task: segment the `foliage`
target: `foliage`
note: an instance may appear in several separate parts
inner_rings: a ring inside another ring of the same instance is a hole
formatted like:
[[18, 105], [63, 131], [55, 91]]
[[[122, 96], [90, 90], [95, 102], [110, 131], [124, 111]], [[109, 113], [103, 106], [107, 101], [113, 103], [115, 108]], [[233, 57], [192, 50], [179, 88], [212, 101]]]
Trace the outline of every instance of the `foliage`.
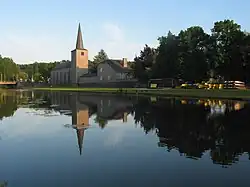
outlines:
[[156, 60], [157, 53], [156, 49], [152, 48], [151, 48], [147, 45], [145, 45], [144, 49], [141, 51], [139, 56], [135, 57], [134, 61], [135, 65], [131, 67], [134, 67], [135, 75], [136, 76], [141, 80], [146, 80], [151, 77], [151, 71], [154, 64]]
[[7, 187], [8, 186], [8, 182], [6, 181], [2, 182], [0, 182], [0, 187]]
[[3, 57], [0, 55], [0, 80], [11, 81], [15, 80], [18, 74], [19, 70], [19, 68], [14, 62], [11, 58]]
[[98, 123], [100, 128], [103, 129], [105, 128], [108, 122], [107, 120], [101, 118], [97, 115], [94, 121], [96, 122], [94, 123]]
[[90, 65], [88, 66], [90, 66], [90, 70], [92, 73], [96, 73], [97, 72], [97, 68], [100, 63], [108, 59], [109, 59], [107, 54], [106, 53], [102, 48], [95, 57], [94, 55], [93, 61], [90, 61]]
[[181, 31], [177, 36], [169, 32], [167, 36], [158, 37], [159, 44], [156, 50], [147, 45], [140, 53], [140, 55], [135, 57], [133, 67], [135, 76], [140, 80], [143, 81], [150, 78], [179, 78], [188, 81], [196, 81], [207, 80], [211, 77], [216, 78], [221, 77], [227, 80], [239, 80], [249, 82], [250, 80], [250, 37], [249, 33], [241, 30], [241, 26], [236, 23], [232, 20], [225, 20], [216, 22], [211, 30], [211, 34], [207, 34], [201, 26], [194, 26]]
[[36, 62], [32, 64], [25, 64], [19, 65], [20, 69], [19, 76], [21, 75], [22, 76], [18, 78], [24, 77], [29, 80], [31, 81], [32, 79], [37, 82], [40, 81], [47, 82], [50, 77], [50, 73], [53, 68], [55, 68], [56, 65], [60, 63], [64, 63], [68, 61], [64, 60], [60, 62], [56, 62], [46, 63], [42, 62], [40, 63]]

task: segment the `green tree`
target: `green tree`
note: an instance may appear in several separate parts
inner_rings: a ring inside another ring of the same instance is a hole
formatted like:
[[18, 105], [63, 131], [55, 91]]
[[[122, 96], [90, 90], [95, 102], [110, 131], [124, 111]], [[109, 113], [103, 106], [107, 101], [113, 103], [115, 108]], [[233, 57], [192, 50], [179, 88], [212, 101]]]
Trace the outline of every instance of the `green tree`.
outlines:
[[14, 62], [11, 58], [4, 57], [0, 56], [0, 72], [1, 80], [7, 81], [11, 81], [15, 80], [19, 72], [19, 68]]
[[244, 60], [242, 52], [242, 45], [244, 45], [244, 33], [245, 32], [241, 31], [241, 26], [236, 23], [232, 20], [223, 20], [225, 21], [221, 21], [215, 22], [214, 26], [212, 30], [212, 35], [216, 40], [217, 45], [216, 48], [217, 48], [216, 53], [216, 69], [217, 73], [225, 77], [225, 79], [232, 80], [243, 80], [244, 78], [244, 73], [243, 60]]
[[38, 72], [34, 74], [33, 77], [34, 81], [36, 82], [43, 81], [43, 78], [39, 72]]
[[20, 71], [18, 75], [19, 79], [24, 80], [22, 81], [26, 81], [28, 78], [28, 74], [22, 71]]
[[97, 68], [100, 63], [104, 61], [109, 59], [107, 54], [106, 53], [102, 48], [95, 57], [94, 55], [93, 61], [91, 61], [90, 66], [90, 70], [94, 73], [98, 72], [97, 71]]
[[100, 128], [103, 129], [105, 128], [108, 122], [107, 120], [103, 119], [98, 116], [96, 116], [95, 121], [95, 123], [98, 123]]
[[140, 55], [135, 57], [134, 59], [134, 63], [135, 64], [131, 65], [134, 70], [134, 75], [141, 81], [145, 81], [149, 79], [152, 75], [152, 68], [156, 61], [157, 52], [156, 49], [150, 47], [146, 44], [142, 51], [141, 49]]
[[175, 78], [179, 77], [179, 39], [178, 37], [174, 35], [169, 31], [168, 35], [166, 36], [158, 37], [159, 45], [157, 49], [158, 53], [156, 58], [156, 62], [154, 65], [153, 70], [153, 74], [154, 78]]
[[180, 64], [181, 77], [186, 80], [193, 81], [197, 80], [199, 81], [207, 78], [209, 68], [208, 49], [210, 37], [208, 34], [206, 34], [202, 28], [198, 26], [194, 26], [196, 27], [191, 27], [186, 30], [179, 33], [180, 41], [180, 54], [179, 58]]

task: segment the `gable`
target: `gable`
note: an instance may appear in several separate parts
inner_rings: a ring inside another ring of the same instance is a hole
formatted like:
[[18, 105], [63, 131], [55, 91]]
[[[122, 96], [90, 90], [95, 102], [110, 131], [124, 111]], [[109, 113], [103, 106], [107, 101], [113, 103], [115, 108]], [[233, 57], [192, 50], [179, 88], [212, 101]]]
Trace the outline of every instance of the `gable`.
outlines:
[[127, 68], [124, 68], [120, 63], [118, 60], [107, 60], [102, 62], [97, 66], [99, 67], [100, 65], [104, 65], [104, 64], [109, 66], [111, 68], [116, 72], [118, 73], [122, 73], [131, 72], [131, 70]]

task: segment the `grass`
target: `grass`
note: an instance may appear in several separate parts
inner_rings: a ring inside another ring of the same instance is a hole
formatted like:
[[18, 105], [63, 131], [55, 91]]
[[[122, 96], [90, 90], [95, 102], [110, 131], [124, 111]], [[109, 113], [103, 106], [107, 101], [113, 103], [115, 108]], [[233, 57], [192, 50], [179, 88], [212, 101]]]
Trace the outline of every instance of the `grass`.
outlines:
[[207, 98], [214, 98], [235, 99], [250, 99], [250, 90], [241, 90], [231, 89], [233, 90], [225, 89], [220, 90], [218, 89], [211, 90], [199, 89], [182, 89], [178, 88], [172, 89], [157, 89], [135, 88], [92, 88], [70, 87], [46, 87], [48, 88], [42, 87], [44, 88], [33, 88], [34, 90], [53, 91], [77, 91], [81, 92], [100, 93], [122, 94], [137, 95], [144, 95], [165, 96], [169, 96], [186, 97]]

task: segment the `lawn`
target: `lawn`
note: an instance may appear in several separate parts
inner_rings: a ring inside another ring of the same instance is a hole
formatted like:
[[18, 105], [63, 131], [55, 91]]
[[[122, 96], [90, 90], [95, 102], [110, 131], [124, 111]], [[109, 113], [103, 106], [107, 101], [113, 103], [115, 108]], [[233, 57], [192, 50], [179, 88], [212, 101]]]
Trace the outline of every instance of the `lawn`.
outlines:
[[47, 88], [33, 88], [34, 90], [55, 91], [77, 91], [82, 92], [103, 93], [122, 94], [143, 95], [165, 96], [177, 96], [186, 97], [207, 98], [213, 98], [244, 99], [250, 99], [250, 90], [246, 90], [226, 89], [220, 89], [222, 90], [216, 89], [209, 90], [201, 89], [181, 89], [177, 88], [171, 89], [158, 89], [136, 88], [91, 88], [69, 87], [49, 87]]

